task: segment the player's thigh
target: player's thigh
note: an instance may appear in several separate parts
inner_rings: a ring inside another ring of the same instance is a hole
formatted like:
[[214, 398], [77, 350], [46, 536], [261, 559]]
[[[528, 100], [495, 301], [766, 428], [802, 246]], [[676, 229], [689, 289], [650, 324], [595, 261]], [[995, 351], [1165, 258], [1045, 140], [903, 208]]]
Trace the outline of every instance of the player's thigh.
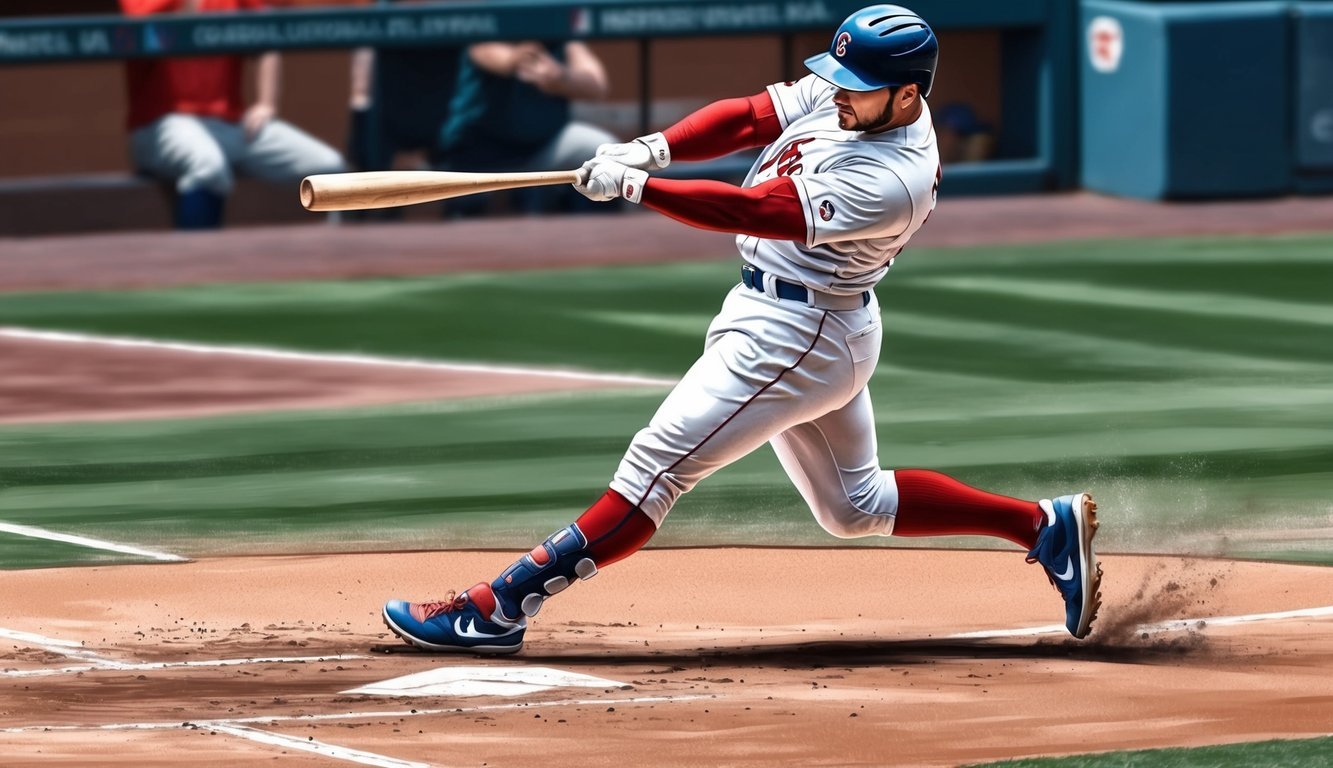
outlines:
[[598, 147], [603, 144], [619, 142], [618, 138], [603, 129], [586, 123], [572, 122], [566, 124], [559, 134], [533, 157], [530, 162], [531, 170], [575, 169], [594, 156]]
[[612, 484], [659, 523], [679, 496], [713, 473], [756, 450], [786, 428], [808, 421], [840, 403], [846, 387], [813, 361], [824, 356], [804, 355], [804, 348], [786, 347], [772, 337], [762, 339], [740, 331], [712, 333], [707, 349], [665, 399], [648, 426], [635, 435]]
[[285, 121], [274, 119], [264, 126], [257, 136], [243, 144], [236, 159], [238, 168], [246, 175], [277, 181], [294, 179], [313, 174], [342, 172], [345, 168], [342, 157], [334, 148]]
[[201, 119], [192, 115], [172, 114], [164, 117], [131, 133], [130, 144], [132, 159], [136, 167], [159, 177], [177, 180], [187, 188], [206, 186], [223, 193], [230, 184], [229, 166], [223, 148]]

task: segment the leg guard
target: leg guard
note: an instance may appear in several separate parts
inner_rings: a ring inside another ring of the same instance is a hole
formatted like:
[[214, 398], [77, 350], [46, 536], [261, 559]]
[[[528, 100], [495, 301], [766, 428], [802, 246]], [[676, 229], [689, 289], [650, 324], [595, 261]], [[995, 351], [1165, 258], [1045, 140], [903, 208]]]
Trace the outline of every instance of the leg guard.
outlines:
[[496, 598], [496, 609], [500, 619], [515, 623], [522, 616], [535, 617], [546, 598], [565, 589], [578, 579], [588, 579], [597, 574], [597, 567], [588, 550], [588, 540], [576, 524], [571, 524], [550, 536], [547, 540], [514, 563], [490, 584]]

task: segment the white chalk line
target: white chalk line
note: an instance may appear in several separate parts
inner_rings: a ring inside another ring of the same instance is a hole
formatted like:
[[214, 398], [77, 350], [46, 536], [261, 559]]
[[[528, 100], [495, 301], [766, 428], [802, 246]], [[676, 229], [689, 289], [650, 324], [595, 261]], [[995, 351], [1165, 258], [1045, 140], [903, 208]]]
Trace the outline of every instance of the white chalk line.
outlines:
[[616, 384], [659, 387], [675, 386], [677, 380], [621, 374], [609, 374], [575, 370], [503, 365], [494, 365], [355, 354], [303, 352], [247, 345], [216, 345], [56, 331], [47, 331], [17, 327], [0, 327], [0, 337], [25, 340], [171, 351], [195, 354], [221, 355], [250, 358], [383, 367], [523, 376], [535, 376]]
[[[1152, 633], [1186, 630], [1214, 626], [1227, 626], [1247, 623], [1333, 616], [1333, 606], [1319, 607], [1278, 612], [1261, 613], [1216, 617], [1201, 617], [1138, 625], [1134, 631]], [[1045, 625], [1041, 626], [1004, 630], [987, 630], [949, 635], [944, 639], [986, 639], [1068, 633], [1065, 625]]]
[[145, 549], [130, 545], [122, 544], [70, 534], [65, 534], [31, 526], [0, 522], [0, 533], [7, 533], [19, 536], [56, 541], [84, 547], [138, 556], [164, 562], [188, 562], [188, 558], [173, 554]]
[[697, 695], [572, 699], [543, 702], [519, 702], [461, 707], [333, 713], [326, 714], [259, 716], [210, 720], [105, 724], [101, 725], [75, 725], [23, 726], [0, 729], [0, 733], [15, 734], [52, 731], [142, 730], [165, 730], [177, 728], [207, 728], [219, 725], [302, 723], [343, 720], [363, 720], [387, 718], [407, 718], [446, 714], [466, 714], [527, 708], [538, 710], [545, 707], [671, 703], [716, 698], [714, 695]]
[[339, 654], [320, 656], [264, 657], [233, 659], [200, 660], [171, 662], [111, 662], [114, 666], [104, 663], [94, 665], [22, 670], [10, 670], [0, 671], [0, 677], [43, 677], [94, 671], [120, 671], [127, 672], [190, 668], [201, 668], [286, 663], [323, 662], [364, 660], [370, 657], [354, 654]]
[[81, 644], [77, 642], [46, 637], [38, 634], [3, 628], [0, 628], [0, 638], [11, 640], [51, 653], [86, 662], [93, 665], [98, 669], [118, 669], [126, 664], [82, 648]]
[[383, 768], [429, 768], [428, 764], [418, 762], [402, 760], [370, 752], [343, 747], [322, 742], [274, 733], [243, 726], [214, 723], [212, 724], [199, 724], [201, 728], [238, 737], [268, 745], [309, 752], [336, 759]]

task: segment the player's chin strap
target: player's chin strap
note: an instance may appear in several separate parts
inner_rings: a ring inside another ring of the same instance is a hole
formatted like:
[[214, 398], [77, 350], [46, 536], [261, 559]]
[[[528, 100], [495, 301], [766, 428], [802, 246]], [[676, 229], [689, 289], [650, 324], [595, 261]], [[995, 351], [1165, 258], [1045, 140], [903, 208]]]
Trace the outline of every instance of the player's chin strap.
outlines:
[[517, 622], [521, 615], [531, 617], [537, 615], [545, 599], [569, 587], [575, 580], [592, 578], [599, 571], [588, 551], [588, 539], [575, 523], [553, 534], [540, 545], [514, 563], [490, 584], [496, 598], [496, 610], [504, 621]]

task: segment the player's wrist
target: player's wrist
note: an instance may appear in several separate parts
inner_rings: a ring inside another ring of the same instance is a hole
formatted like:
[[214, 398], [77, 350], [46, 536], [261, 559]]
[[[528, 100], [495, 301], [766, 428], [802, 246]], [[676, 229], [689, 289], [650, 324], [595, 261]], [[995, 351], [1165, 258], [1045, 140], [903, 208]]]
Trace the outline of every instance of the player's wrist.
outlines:
[[634, 141], [644, 145], [649, 149], [650, 159], [654, 166], [660, 169], [665, 168], [671, 163], [671, 151], [664, 133], [659, 132], [636, 138]]
[[633, 168], [627, 166], [621, 180], [621, 195], [625, 200], [636, 204], [640, 203], [646, 185], [650, 175], [645, 171]]

